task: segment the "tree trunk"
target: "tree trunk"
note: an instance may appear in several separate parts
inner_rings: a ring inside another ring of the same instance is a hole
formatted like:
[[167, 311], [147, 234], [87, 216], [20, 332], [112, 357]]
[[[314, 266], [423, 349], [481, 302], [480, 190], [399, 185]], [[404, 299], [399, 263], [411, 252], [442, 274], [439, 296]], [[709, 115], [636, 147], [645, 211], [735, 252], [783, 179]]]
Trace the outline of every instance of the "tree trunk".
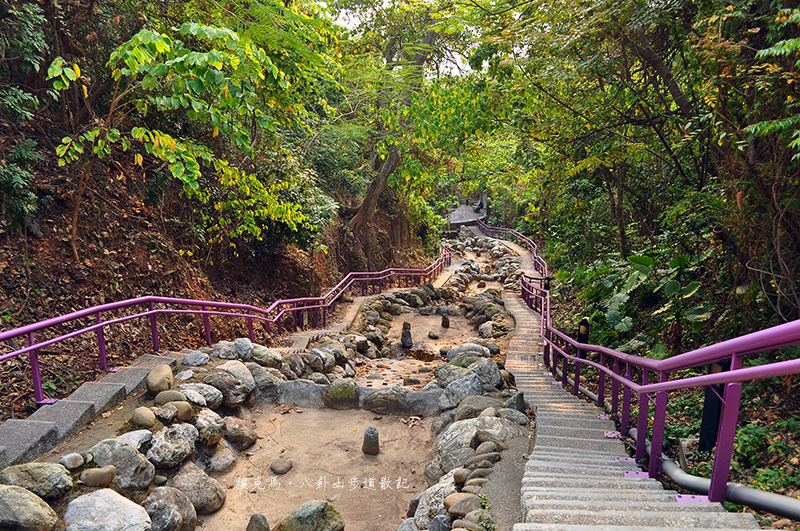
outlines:
[[364, 201], [356, 214], [349, 222], [350, 227], [356, 232], [361, 232], [366, 225], [371, 221], [375, 213], [378, 201], [381, 195], [386, 188], [389, 176], [399, 167], [402, 158], [400, 149], [396, 148], [391, 153], [381, 167], [377, 177], [370, 185], [365, 195]]

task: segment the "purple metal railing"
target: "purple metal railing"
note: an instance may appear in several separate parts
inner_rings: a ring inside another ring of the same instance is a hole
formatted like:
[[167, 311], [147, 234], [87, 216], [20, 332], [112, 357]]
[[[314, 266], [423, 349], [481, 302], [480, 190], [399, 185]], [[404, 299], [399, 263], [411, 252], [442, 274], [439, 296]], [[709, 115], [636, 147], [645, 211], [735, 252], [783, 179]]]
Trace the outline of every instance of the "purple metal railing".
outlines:
[[[325, 295], [276, 301], [265, 309], [250, 305], [231, 303], [148, 296], [95, 306], [0, 333], [0, 343], [19, 337], [27, 337], [28, 346], [0, 355], [0, 362], [24, 354], [28, 354], [33, 380], [35, 401], [40, 404], [56, 402], [44, 397], [38, 352], [42, 348], [94, 331], [97, 336], [99, 364], [102, 370], [107, 368], [107, 356], [104, 329], [111, 325], [145, 317], [149, 319], [153, 349], [157, 353], [160, 348], [157, 320], [158, 314], [193, 314], [202, 316], [205, 340], [211, 346], [211, 329], [209, 316], [213, 315], [246, 319], [249, 338], [254, 339], [253, 320], [265, 322], [267, 333], [275, 326], [278, 333], [283, 333], [284, 316], [291, 315], [293, 331], [311, 324], [309, 316], [311, 312], [314, 328], [326, 327], [328, 310], [335, 311], [337, 301], [349, 290], [365, 295], [372, 294], [388, 288], [395, 283], [406, 286], [423, 284], [431, 280], [451, 264], [452, 255], [448, 249], [443, 248], [440, 257], [425, 269], [392, 268], [377, 272], [355, 272], [349, 274]], [[37, 343], [35, 333], [88, 317], [94, 317], [96, 323]], [[104, 321], [102, 316], [104, 312], [129, 308], [146, 305], [147, 310]], [[156, 308], [156, 304], [178, 308]]]
[[[642, 463], [647, 460], [646, 439], [650, 406], [654, 407], [648, 475], [654, 478], [660, 477], [667, 404], [670, 390], [722, 385], [722, 408], [708, 498], [712, 501], [724, 502], [734, 444], [743, 382], [800, 373], [800, 359], [790, 360], [743, 368], [743, 360], [746, 356], [800, 343], [800, 320], [787, 323], [694, 350], [668, 359], [657, 360], [631, 355], [601, 346], [580, 343], [553, 327], [551, 317], [550, 294], [543, 286], [543, 278], [521, 277], [521, 296], [528, 306], [541, 314], [541, 332], [545, 342], [543, 355], [545, 364], [556, 378], [560, 377], [561, 383], [566, 386], [569, 373], [573, 374], [573, 394], [578, 394], [582, 366], [592, 366], [598, 370], [597, 406], [606, 407], [607, 379], [611, 380], [611, 410], [620, 420], [622, 433], [626, 434], [631, 426], [632, 393], [638, 394], [638, 409], [636, 461]], [[536, 253], [536, 246], [531, 240], [513, 230], [489, 226], [480, 227], [488, 235], [512, 235], [532, 252], [536, 269], [541, 274], [548, 269], [536, 265], [543, 261]], [[690, 377], [680, 377], [677, 372], [702, 366], [728, 359], [732, 365], [729, 371]], [[597, 353], [597, 361], [586, 359], [586, 353]], [[641, 375], [641, 382], [633, 379], [633, 372]], [[622, 389], [622, 405], [619, 399], [620, 385]]]

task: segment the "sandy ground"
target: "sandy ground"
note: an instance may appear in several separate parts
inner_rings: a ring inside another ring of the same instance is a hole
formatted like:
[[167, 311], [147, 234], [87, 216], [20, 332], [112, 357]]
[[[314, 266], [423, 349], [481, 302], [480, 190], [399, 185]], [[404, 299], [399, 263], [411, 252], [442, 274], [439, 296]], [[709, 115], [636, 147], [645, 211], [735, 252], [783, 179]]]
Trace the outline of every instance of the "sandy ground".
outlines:
[[[431, 449], [430, 419], [423, 419], [380, 416], [361, 410], [336, 411], [300, 408], [287, 408], [278, 405], [253, 409], [259, 440], [240, 460], [231, 472], [216, 479], [227, 489], [227, 500], [222, 509], [213, 515], [200, 517], [198, 528], [219, 531], [245, 529], [252, 513], [264, 513], [271, 526], [275, 526], [301, 504], [314, 499], [327, 499], [343, 516], [347, 529], [351, 531], [385, 530], [394, 531], [404, 519], [410, 499], [427, 487], [422, 474], [427, 463], [433, 457]], [[376, 457], [361, 452], [364, 431], [368, 426], [375, 426], [379, 432], [380, 452]], [[290, 460], [295, 465], [287, 474], [280, 476], [273, 474], [268, 465], [277, 460]]]

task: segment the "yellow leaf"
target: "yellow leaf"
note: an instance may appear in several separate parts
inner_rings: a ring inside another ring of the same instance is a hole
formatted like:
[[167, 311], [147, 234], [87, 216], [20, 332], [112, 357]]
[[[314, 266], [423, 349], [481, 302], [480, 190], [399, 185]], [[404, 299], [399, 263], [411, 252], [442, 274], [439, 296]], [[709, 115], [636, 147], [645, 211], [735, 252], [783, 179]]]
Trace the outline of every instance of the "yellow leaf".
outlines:
[[219, 128], [218, 127], [214, 127], [212, 135], [214, 137], [218, 136], [219, 132]]
[[85, 85], [82, 85], [82, 88], [85, 100], [86, 99], [88, 99], [88, 94], [87, 89]]
[[76, 78], [79, 78], [81, 74], [78, 64], [74, 64], [73, 67], [73, 71], [75, 72], [76, 76]]
[[141, 154], [137, 153], [136, 155], [135, 153], [134, 160], [136, 165], [142, 166], [143, 162], [143, 158]]

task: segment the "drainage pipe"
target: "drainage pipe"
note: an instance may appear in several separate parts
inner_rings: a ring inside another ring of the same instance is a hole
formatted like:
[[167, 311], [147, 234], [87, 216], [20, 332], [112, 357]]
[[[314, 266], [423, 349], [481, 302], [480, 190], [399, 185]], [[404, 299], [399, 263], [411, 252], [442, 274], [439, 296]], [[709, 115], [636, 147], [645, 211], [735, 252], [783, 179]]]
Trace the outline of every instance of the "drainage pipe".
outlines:
[[[736, 483], [728, 483], [725, 492], [725, 500], [732, 503], [749, 507], [782, 516], [800, 522], [800, 499], [764, 491]], [[684, 471], [672, 460], [662, 454], [662, 461], [661, 466], [662, 472], [670, 478], [680, 487], [698, 494], [708, 495], [711, 480], [689, 474]], [[580, 392], [586, 396], [596, 404], [598, 396], [582, 386], [579, 387]], [[629, 428], [628, 435], [636, 442], [638, 433], [636, 428]], [[651, 445], [648, 440], [646, 444], [646, 453], [650, 457]], [[568, 378], [569, 384], [574, 385], [574, 379]], [[561, 372], [557, 369], [559, 377]]]

